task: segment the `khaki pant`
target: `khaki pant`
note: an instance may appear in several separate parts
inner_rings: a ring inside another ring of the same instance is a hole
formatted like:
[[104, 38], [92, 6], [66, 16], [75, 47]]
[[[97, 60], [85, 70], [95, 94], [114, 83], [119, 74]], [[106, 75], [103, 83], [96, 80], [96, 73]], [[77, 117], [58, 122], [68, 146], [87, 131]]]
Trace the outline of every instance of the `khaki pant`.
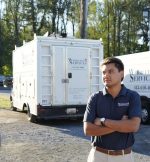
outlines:
[[120, 155], [115, 156], [111, 155], [108, 155], [95, 150], [95, 148], [92, 148], [90, 152], [88, 157], [87, 162], [134, 162], [133, 156], [132, 155], [132, 151], [130, 154]]

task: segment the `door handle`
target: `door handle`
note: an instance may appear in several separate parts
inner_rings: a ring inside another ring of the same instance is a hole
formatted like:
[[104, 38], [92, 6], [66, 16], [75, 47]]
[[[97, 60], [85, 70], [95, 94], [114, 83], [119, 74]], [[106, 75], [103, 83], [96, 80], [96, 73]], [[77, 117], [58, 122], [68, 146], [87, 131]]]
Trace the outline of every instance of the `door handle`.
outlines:
[[69, 83], [69, 79], [62, 79], [61, 82], [64, 83]]
[[72, 78], [72, 73], [68, 73], [68, 78]]

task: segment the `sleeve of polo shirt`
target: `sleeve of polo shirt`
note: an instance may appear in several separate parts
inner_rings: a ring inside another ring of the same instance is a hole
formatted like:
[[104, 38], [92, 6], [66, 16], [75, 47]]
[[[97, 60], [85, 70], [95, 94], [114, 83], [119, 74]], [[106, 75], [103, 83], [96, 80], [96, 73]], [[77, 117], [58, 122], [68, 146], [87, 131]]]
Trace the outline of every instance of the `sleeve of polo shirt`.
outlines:
[[140, 117], [140, 119], [142, 114], [141, 107], [141, 102], [139, 94], [135, 92], [133, 92], [131, 96], [130, 101], [129, 114], [128, 113], [129, 118], [136, 117]]
[[93, 123], [96, 117], [96, 110], [97, 104], [96, 106], [97, 102], [97, 97], [96, 93], [92, 95], [91, 95], [88, 100], [85, 112], [83, 120], [83, 122], [89, 122]]

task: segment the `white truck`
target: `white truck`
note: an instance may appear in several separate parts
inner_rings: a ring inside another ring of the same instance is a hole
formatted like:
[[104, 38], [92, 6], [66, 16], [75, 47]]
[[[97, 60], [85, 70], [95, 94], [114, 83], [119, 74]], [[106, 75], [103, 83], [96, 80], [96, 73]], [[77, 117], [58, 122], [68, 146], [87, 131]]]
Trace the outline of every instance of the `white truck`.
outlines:
[[119, 56], [117, 57], [123, 61], [125, 68], [125, 76], [123, 82], [125, 86], [131, 89], [136, 91], [140, 94], [141, 98], [142, 108], [142, 123], [146, 124], [150, 122], [150, 51], [146, 51], [148, 52], [136, 53], [127, 55]]
[[103, 58], [103, 46], [100, 40], [77, 39], [73, 38], [45, 37], [43, 36], [34, 36], [34, 39], [32, 41], [25, 43], [21, 47], [17, 47], [13, 52], [13, 86], [11, 98], [12, 110], [16, 110], [19, 109], [23, 111], [27, 111], [29, 121], [34, 122], [38, 119], [42, 118], [43, 119], [64, 118], [79, 117], [83, 116], [88, 98], [90, 94], [101, 89], [102, 84], [101, 81], [101, 77], [99, 69], [100, 62]]

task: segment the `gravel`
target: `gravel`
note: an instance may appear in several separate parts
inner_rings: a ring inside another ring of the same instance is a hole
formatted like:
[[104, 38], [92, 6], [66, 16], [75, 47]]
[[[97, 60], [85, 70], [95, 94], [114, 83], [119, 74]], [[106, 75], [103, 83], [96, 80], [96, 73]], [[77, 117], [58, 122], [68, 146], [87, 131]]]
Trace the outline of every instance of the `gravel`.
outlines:
[[[0, 158], [0, 162], [86, 162], [87, 157], [91, 147], [90, 144], [90, 138], [84, 136], [83, 132], [82, 123], [82, 119], [78, 120], [61, 120], [43, 121], [37, 124], [28, 122], [25, 113], [19, 112], [15, 112], [8, 110], [0, 109], [0, 133], [1, 137]], [[150, 162], [150, 140], [149, 136], [150, 132], [150, 126], [141, 126], [140, 132], [136, 134], [136, 141], [134, 148], [135, 162]]]

